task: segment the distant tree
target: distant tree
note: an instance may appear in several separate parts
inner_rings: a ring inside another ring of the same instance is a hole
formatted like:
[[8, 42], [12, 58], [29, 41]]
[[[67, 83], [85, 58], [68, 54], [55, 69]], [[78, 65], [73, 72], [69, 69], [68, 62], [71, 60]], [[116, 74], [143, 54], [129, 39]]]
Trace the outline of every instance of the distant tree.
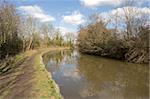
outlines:
[[75, 39], [75, 35], [73, 33], [69, 32], [65, 34], [65, 38], [67, 43], [67, 46], [73, 47], [74, 45]]
[[43, 40], [44, 44], [48, 47], [52, 45], [52, 38], [54, 37], [54, 33], [55, 29], [54, 29], [53, 25], [45, 23], [46, 24], [42, 24], [41, 27], [41, 31], [40, 29], [42, 36], [43, 34]]

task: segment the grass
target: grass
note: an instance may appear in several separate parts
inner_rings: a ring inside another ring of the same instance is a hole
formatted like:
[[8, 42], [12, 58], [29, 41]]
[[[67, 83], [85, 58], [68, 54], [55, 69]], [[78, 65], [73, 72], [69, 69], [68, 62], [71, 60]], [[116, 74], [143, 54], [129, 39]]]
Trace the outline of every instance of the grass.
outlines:
[[[37, 55], [36, 54], [34, 65], [36, 67], [34, 67], [36, 70], [36, 76], [35, 80], [36, 78], [36, 82], [35, 89], [36, 89], [38, 93], [37, 93], [39, 98], [42, 99], [50, 99], [48, 98], [53, 99], [61, 99], [61, 97], [59, 89], [55, 82], [52, 78], [50, 73], [47, 72], [44, 65], [42, 61], [42, 56], [43, 52], [41, 53]], [[44, 52], [44, 53], [48, 51], [47, 50], [45, 51]]]
[[58, 47], [56, 48], [42, 49], [37, 52], [39, 52], [35, 57], [34, 67], [36, 70], [36, 74], [35, 78], [36, 82], [35, 88], [36, 92], [38, 92], [37, 94], [40, 99], [61, 99], [63, 98], [60, 93], [59, 87], [58, 86], [52, 78], [50, 72], [48, 72], [45, 68], [45, 66], [42, 59], [42, 55], [50, 51], [56, 50], [67, 49], [69, 48], [60, 48]]

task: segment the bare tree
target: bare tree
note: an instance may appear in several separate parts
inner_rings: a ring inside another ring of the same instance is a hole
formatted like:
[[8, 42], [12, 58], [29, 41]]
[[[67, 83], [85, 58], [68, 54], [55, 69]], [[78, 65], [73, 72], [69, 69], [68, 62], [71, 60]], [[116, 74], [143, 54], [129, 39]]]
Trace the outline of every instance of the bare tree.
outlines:
[[22, 42], [20, 38], [19, 39], [18, 30], [18, 26], [20, 21], [20, 17], [17, 15], [16, 11], [15, 6], [5, 2], [4, 1], [1, 5], [0, 3], [0, 54], [6, 55], [7, 56], [11, 54], [12, 55], [13, 53], [13, 55], [21, 51], [22, 49]]

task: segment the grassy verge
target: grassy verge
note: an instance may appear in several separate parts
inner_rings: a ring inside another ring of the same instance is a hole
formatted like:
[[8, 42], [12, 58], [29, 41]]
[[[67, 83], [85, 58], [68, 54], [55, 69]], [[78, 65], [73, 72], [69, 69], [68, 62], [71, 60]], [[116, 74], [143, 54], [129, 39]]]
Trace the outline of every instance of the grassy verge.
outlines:
[[61, 97], [60, 92], [59, 94], [59, 89], [57, 88], [55, 83], [53, 79], [51, 78], [50, 73], [49, 75], [45, 68], [43, 63], [42, 62], [42, 54], [38, 54], [38, 56], [37, 54], [35, 58], [35, 62], [34, 66], [36, 67], [34, 67], [36, 71], [36, 77], [35, 75], [36, 79], [35, 77], [36, 83], [35, 88], [37, 91], [35, 92], [39, 92], [37, 94], [39, 98], [44, 99], [52, 98], [56, 99], [60, 99]]
[[42, 57], [43, 54], [48, 52], [51, 51], [55, 50], [68, 49], [66, 48], [49, 48], [51, 49], [47, 49], [39, 50], [39, 55], [38, 53], [35, 57], [34, 67], [36, 70], [36, 78], [35, 78], [37, 83], [36, 84], [35, 89], [36, 89], [38, 93], [36, 93], [40, 96], [37, 96], [41, 98], [39, 99], [62, 99], [62, 96], [61, 96], [59, 88], [55, 82], [52, 78], [50, 73], [45, 69], [45, 65], [43, 64]]

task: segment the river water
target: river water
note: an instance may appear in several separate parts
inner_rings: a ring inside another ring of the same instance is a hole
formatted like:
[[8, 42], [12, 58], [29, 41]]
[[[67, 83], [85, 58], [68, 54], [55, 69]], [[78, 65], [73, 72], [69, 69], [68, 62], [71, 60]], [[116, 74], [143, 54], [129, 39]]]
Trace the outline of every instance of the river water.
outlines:
[[43, 60], [47, 70], [51, 73], [53, 78], [56, 82], [60, 88], [61, 94], [63, 95], [64, 99], [149, 99], [149, 67], [148, 65], [144, 65], [134, 64], [116, 60], [104, 58], [96, 56], [84, 55], [81, 54], [76, 51], [66, 50], [62, 51], [55, 51], [47, 53], [43, 56]]

